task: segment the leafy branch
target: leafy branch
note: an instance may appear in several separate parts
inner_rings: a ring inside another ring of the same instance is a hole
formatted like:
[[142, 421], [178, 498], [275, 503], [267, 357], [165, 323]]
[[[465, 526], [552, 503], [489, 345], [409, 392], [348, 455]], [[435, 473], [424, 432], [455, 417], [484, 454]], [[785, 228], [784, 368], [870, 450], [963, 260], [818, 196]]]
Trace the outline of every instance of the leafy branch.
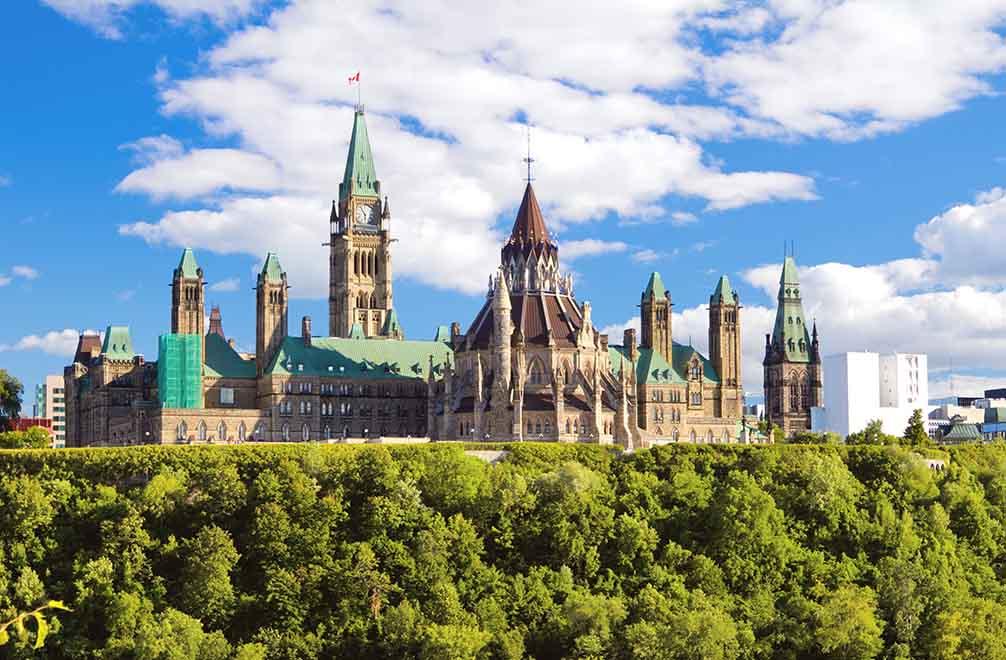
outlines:
[[61, 601], [51, 600], [46, 604], [28, 612], [21, 613], [14, 618], [0, 625], [0, 646], [5, 645], [10, 639], [8, 628], [13, 625], [19, 639], [27, 642], [28, 634], [25, 622], [34, 618], [36, 626], [36, 637], [33, 649], [41, 649], [49, 632], [49, 624], [43, 613], [47, 610], [54, 610], [73, 611]]

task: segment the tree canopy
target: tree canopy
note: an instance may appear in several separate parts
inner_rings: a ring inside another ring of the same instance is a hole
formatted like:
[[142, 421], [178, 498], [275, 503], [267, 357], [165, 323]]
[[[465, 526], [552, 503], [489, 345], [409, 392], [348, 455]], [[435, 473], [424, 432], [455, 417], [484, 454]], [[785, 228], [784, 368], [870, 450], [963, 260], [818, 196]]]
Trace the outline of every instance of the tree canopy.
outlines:
[[[1004, 566], [1006, 531], [1006, 445], [953, 448], [943, 472], [932, 472], [919, 454], [900, 446], [787, 445], [754, 447], [676, 445], [624, 454], [598, 446], [524, 444], [508, 447], [509, 457], [494, 466], [464, 454], [463, 445], [152, 447], [54, 452], [0, 450], [0, 623], [56, 600], [73, 610], [46, 612], [46, 657], [153, 660], [276, 659], [332, 657], [457, 659], [580, 658], [732, 659], [741, 658], [1006, 658]], [[36, 639], [30, 625], [23, 636], [11, 635], [0, 657], [27, 657]]]

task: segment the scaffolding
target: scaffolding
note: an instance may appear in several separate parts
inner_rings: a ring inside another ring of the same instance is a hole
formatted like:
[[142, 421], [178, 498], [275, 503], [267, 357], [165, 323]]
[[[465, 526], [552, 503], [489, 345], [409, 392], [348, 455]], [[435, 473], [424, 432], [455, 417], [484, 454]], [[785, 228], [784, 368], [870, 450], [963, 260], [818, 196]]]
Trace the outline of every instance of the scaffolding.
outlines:
[[202, 376], [202, 336], [194, 334], [168, 334], [159, 336], [158, 367], [158, 397], [162, 408], [177, 408], [198, 409], [203, 407]]

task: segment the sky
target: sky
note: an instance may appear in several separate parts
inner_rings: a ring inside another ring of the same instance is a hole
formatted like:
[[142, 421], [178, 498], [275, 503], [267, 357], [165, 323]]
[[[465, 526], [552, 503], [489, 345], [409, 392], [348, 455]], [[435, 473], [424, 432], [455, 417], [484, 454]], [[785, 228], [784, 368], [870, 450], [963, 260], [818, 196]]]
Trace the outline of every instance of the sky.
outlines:
[[[1006, 109], [1006, 0], [935, 1], [783, 0], [740, 2], [697, 0], [578, 3], [525, 2], [170, 0], [21, 0], [0, 7], [0, 188], [0, 364], [30, 387], [70, 361], [79, 331], [129, 324], [136, 350], [156, 360], [157, 335], [169, 331], [169, 283], [183, 247], [193, 247], [208, 280], [208, 301], [221, 307], [225, 331], [243, 348], [254, 346], [254, 274], [268, 251], [277, 251], [291, 281], [291, 333], [305, 314], [325, 326], [328, 213], [342, 176], [357, 92], [364, 102], [378, 176], [392, 208], [396, 309], [408, 338], [432, 338], [437, 325], [458, 321], [466, 328], [478, 310], [523, 192], [529, 126], [535, 190], [579, 299], [591, 301], [594, 321], [620, 343], [623, 327], [638, 326], [638, 299], [651, 270], [660, 271], [674, 301], [674, 340], [706, 350], [709, 296], [721, 274], [727, 274], [742, 299], [743, 383], [753, 400], [761, 391], [764, 334], [771, 329], [783, 245], [794, 245], [808, 317], [817, 319], [824, 354], [855, 350], [926, 352], [932, 395], [971, 394], [1006, 382]], [[359, 70], [360, 90], [347, 82]]]

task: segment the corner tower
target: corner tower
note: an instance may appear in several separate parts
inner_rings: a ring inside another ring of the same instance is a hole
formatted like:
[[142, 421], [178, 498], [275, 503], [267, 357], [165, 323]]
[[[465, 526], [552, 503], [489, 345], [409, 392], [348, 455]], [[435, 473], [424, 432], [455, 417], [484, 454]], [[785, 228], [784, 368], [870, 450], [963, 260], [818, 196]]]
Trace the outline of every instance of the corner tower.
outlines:
[[[205, 287], [203, 271], [198, 265], [192, 249], [184, 248], [178, 267], [174, 270], [172, 279], [171, 334], [204, 335], [205, 311], [204, 303]], [[201, 356], [205, 356], [205, 340], [203, 339], [201, 347]]]
[[766, 336], [765, 357], [763, 361], [766, 416], [769, 422], [780, 427], [787, 436], [810, 428], [811, 418], [810, 408], [823, 405], [822, 376], [821, 361], [816, 326], [813, 330], [813, 339], [805, 321], [800, 285], [795, 260], [787, 255], [783, 265], [777, 299], [777, 313], [772, 334]]
[[330, 264], [329, 335], [337, 337], [349, 337], [354, 324], [358, 322], [366, 336], [383, 335], [393, 307], [390, 223], [390, 213], [387, 197], [381, 200], [381, 187], [377, 177], [362, 106], [357, 106], [355, 113], [344, 176], [339, 188], [339, 198], [333, 202], [330, 218]]
[[672, 305], [669, 294], [666, 289], [658, 272], [652, 272], [647, 285], [641, 296], [641, 347], [656, 350], [668, 361], [672, 361], [672, 324], [671, 309]]
[[257, 278], [256, 297], [256, 368], [258, 376], [262, 376], [274, 358], [288, 332], [288, 294], [287, 275], [283, 270], [276, 255], [270, 252]]
[[726, 416], [741, 417], [743, 410], [743, 394], [741, 372], [741, 338], [740, 305], [738, 295], [733, 291], [727, 276], [723, 274], [710, 298], [709, 307], [709, 341], [710, 359], [720, 379], [719, 398], [721, 416]]

